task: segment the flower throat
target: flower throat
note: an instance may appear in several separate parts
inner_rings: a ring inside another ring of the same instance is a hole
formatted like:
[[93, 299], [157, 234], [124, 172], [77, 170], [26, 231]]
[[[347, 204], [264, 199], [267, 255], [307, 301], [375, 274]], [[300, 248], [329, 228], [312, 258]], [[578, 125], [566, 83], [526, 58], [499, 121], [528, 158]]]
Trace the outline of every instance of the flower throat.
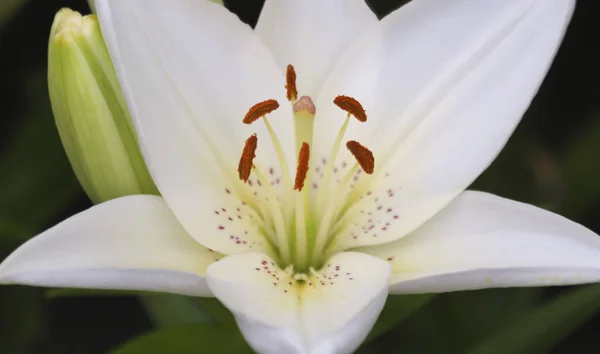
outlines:
[[[367, 116], [363, 107], [356, 99], [346, 96], [337, 96], [332, 103], [348, 113], [338, 133], [327, 159], [323, 159], [323, 172], [318, 190], [311, 174], [311, 149], [316, 108], [310, 96], [298, 97], [296, 82], [296, 73], [292, 65], [288, 65], [286, 75], [287, 98], [291, 104], [294, 114], [295, 148], [297, 159], [295, 178], [292, 179], [283, 147], [266, 116], [280, 107], [279, 103], [272, 99], [261, 102], [251, 107], [243, 120], [243, 124], [252, 124], [259, 120], [264, 122], [274, 148], [282, 173], [283, 192], [278, 195], [262, 170], [254, 164], [259, 139], [255, 133], [246, 140], [238, 166], [238, 177], [244, 183], [250, 183], [250, 177], [253, 173], [260, 184], [267, 187], [267, 198], [259, 198], [252, 203], [265, 223], [272, 225], [271, 230], [262, 230], [267, 240], [275, 252], [274, 256], [283, 268], [292, 267], [295, 272], [304, 273], [312, 269], [319, 269], [328, 258], [327, 247], [339, 232], [343, 232], [344, 228], [338, 224], [353, 202], [348, 196], [351, 180], [356, 180], [361, 173], [373, 174], [375, 167], [375, 160], [372, 152], [358, 142], [351, 140], [346, 142], [346, 147], [357, 161], [340, 180], [333, 181], [334, 165], [352, 116], [362, 123], [367, 122]], [[314, 192], [307, 186], [314, 186]]]

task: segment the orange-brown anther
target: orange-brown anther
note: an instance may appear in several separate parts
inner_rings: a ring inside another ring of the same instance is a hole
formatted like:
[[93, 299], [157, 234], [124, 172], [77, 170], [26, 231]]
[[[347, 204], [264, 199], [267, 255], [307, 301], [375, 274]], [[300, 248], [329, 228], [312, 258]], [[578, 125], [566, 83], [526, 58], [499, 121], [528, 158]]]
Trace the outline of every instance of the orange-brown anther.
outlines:
[[271, 99], [259, 103], [250, 108], [250, 109], [244, 118], [243, 123], [247, 124], [251, 124], [262, 117], [266, 115], [279, 108], [279, 103], [275, 100]]
[[359, 143], [355, 141], [348, 141], [346, 145], [349, 150], [354, 156], [365, 173], [370, 174], [374, 173], [375, 162], [373, 154], [369, 149], [363, 146]]
[[253, 166], [253, 161], [257, 147], [257, 138], [256, 133], [247, 139], [239, 162], [238, 169], [239, 177], [243, 182], [247, 182], [250, 176]]
[[299, 153], [297, 170], [295, 180], [294, 190], [302, 191], [304, 184], [306, 180], [309, 167], [310, 152], [309, 143], [303, 142]]
[[298, 98], [298, 93], [296, 83], [297, 76], [294, 68], [291, 64], [287, 66], [286, 78], [286, 82], [287, 98], [290, 101], [294, 101]]
[[367, 117], [366, 112], [361, 104], [355, 99], [351, 97], [340, 95], [335, 98], [334, 102], [338, 107], [352, 115], [361, 122], [367, 122]]

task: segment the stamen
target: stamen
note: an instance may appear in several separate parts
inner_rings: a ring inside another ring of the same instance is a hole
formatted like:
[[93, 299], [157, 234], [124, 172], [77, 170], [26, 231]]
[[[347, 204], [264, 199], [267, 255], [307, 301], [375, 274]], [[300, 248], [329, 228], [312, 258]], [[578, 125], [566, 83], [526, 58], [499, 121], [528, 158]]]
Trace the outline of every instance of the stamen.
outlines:
[[338, 107], [352, 115], [361, 122], [367, 122], [367, 117], [366, 112], [361, 104], [355, 99], [351, 97], [340, 95], [335, 98], [334, 102]]
[[251, 124], [259, 119], [264, 116], [279, 108], [279, 104], [275, 99], [271, 99], [259, 103], [250, 108], [250, 109], [244, 118], [243, 123], [247, 124]]
[[368, 174], [372, 174], [374, 171], [375, 163], [374, 159], [373, 154], [369, 149], [363, 146], [359, 143], [355, 141], [348, 141], [346, 145], [347, 147], [354, 156], [360, 165], [363, 170]]
[[257, 147], [257, 138], [256, 133], [247, 139], [242, 153], [238, 167], [239, 178], [244, 182], [247, 182], [250, 176], [252, 169], [253, 165], [253, 161]]
[[275, 228], [275, 234], [281, 259], [285, 264], [291, 260], [290, 247], [290, 243], [289, 245], [287, 230], [282, 209], [277, 199], [277, 196], [272, 185], [269, 182], [266, 176], [261, 172], [260, 168], [255, 168], [254, 170], [258, 179], [266, 189], [267, 195], [266, 201], [272, 215]]
[[294, 68], [291, 64], [287, 66], [286, 78], [286, 82], [287, 98], [290, 101], [296, 101], [298, 94], [296, 83], [296, 77], [297, 79], [296, 73]]
[[316, 215], [323, 215], [326, 204], [326, 199], [331, 199], [329, 194], [330, 192], [329, 188], [331, 176], [334, 170], [334, 164], [336, 160], [338, 152], [340, 149], [344, 136], [350, 121], [350, 114], [348, 114], [335, 140], [330, 154], [327, 160], [324, 169], [323, 175], [321, 179], [321, 185], [318, 192], [317, 197], [316, 207], [317, 211]]
[[302, 191], [303, 189], [309, 168], [309, 163], [310, 153], [309, 144], [304, 141], [300, 150], [298, 160], [298, 164], [295, 181], [294, 190]]

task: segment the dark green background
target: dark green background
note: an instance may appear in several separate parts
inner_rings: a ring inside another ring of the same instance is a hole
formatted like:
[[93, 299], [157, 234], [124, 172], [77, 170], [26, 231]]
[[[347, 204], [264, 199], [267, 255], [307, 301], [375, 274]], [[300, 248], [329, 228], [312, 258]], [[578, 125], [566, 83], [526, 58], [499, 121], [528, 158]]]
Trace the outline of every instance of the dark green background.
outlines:
[[[600, 24], [600, 2], [596, 0], [580, 0], [571, 25], [556, 60], [537, 97], [510, 142], [497, 160], [472, 187], [554, 210], [600, 233]], [[47, 38], [54, 13], [63, 6], [88, 13], [85, 1], [63, 0], [29, 0], [28, 4], [0, 29], [0, 189], [0, 259], [28, 238], [74, 213], [91, 205], [75, 179], [60, 145], [49, 106], [45, 79]], [[537, 348], [511, 352], [591, 353], [600, 352], [600, 316], [594, 314], [600, 309], [600, 293], [592, 286], [571, 288], [490, 290], [439, 295], [398, 325], [362, 349], [363, 353], [463, 353], [502, 328], [513, 327], [523, 322], [530, 310], [568, 291], [591, 291], [585, 306], [579, 299], [561, 315], [559, 310], [551, 310], [556, 319], [546, 319], [536, 340]], [[0, 353], [103, 353], [162, 324], [149, 309], [147, 298], [142, 304], [135, 296], [93, 296], [48, 298], [42, 289], [18, 287], [0, 287]], [[254, 25], [262, 4], [259, 0], [226, 1], [227, 6], [245, 21]], [[421, 297], [406, 297], [392, 300], [383, 320], [395, 319], [408, 302], [425, 300]], [[369, 2], [379, 15], [383, 15], [401, 5], [399, 0], [374, 0]], [[172, 351], [159, 345], [154, 348], [158, 354]], [[576, 320], [568, 321], [569, 316], [578, 316]]]

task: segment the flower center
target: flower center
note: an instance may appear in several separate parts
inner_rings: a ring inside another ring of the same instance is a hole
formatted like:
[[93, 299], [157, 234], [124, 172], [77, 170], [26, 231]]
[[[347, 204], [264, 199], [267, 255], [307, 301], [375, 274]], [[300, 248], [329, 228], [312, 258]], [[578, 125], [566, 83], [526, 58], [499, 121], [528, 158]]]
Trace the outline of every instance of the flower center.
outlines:
[[[265, 188], [265, 195], [260, 197], [255, 193], [244, 193], [243, 201], [255, 211], [261, 223], [260, 232], [275, 251], [275, 255], [282, 269], [292, 266], [294, 272], [305, 273], [313, 269], [319, 269], [328, 258], [327, 247], [338, 234], [346, 231], [344, 227], [344, 215], [359, 198], [352, 196], [350, 192], [362, 176], [372, 174], [375, 169], [375, 161], [372, 151], [355, 141], [346, 141], [346, 147], [357, 160], [342, 177], [338, 176], [335, 162], [344, 141], [344, 136], [352, 117], [362, 123], [367, 122], [367, 115], [361, 104], [352, 97], [342, 96], [336, 97], [333, 103], [348, 113], [340, 128], [327, 159], [317, 162], [311, 160], [311, 149], [313, 141], [313, 131], [316, 108], [311, 98], [307, 96], [298, 97], [296, 85], [296, 73], [292, 65], [288, 65], [286, 79], [287, 98], [291, 102], [294, 115], [295, 143], [297, 160], [295, 178], [291, 176], [282, 144], [269, 122], [267, 115], [280, 107], [276, 100], [268, 100], [257, 104], [250, 108], [243, 120], [244, 124], [252, 124], [261, 119], [265, 125], [276, 153], [281, 173], [281, 180], [274, 181], [267, 176], [273, 174], [273, 168], [266, 173], [254, 163], [259, 140], [256, 133], [247, 139], [238, 165], [238, 177], [245, 184], [251, 186], [253, 174], [256, 182]], [[282, 181], [282, 187], [278, 190], [274, 187]]]

